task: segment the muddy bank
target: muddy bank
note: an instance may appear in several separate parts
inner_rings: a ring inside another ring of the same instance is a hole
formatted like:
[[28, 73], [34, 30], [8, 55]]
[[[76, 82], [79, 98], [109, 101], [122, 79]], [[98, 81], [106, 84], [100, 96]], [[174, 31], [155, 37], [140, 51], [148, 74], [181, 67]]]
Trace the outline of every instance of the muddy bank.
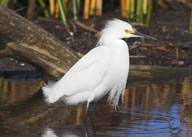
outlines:
[[[130, 21], [135, 27], [139, 31], [157, 38], [157, 41], [151, 41], [139, 39], [132, 39], [126, 40], [130, 48], [136, 45], [140, 47], [130, 50], [131, 60], [131, 64], [167, 66], [192, 67], [192, 39], [191, 41], [192, 34], [188, 31], [189, 25], [190, 9], [183, 5], [179, 5], [175, 8], [161, 9], [156, 10], [152, 15], [151, 26], [148, 28]], [[91, 29], [99, 31], [102, 29], [104, 24], [106, 20], [114, 18], [120, 18], [120, 10], [117, 9], [113, 12], [104, 13], [104, 16], [100, 17], [92, 17], [87, 20], [79, 20], [80, 23], [89, 28], [87, 29], [71, 20], [69, 22], [70, 31], [74, 33], [72, 37], [66, 30], [65, 26], [61, 22], [61, 21], [44, 18], [37, 18], [32, 21], [37, 24], [46, 30], [53, 34], [59, 39], [65, 43], [71, 48], [79, 54], [82, 55], [86, 53], [91, 49], [94, 48], [97, 40], [97, 33]], [[31, 65], [27, 64], [11, 58], [4, 58], [0, 60], [0, 67], [1, 75], [5, 75], [4, 71], [39, 71]]]

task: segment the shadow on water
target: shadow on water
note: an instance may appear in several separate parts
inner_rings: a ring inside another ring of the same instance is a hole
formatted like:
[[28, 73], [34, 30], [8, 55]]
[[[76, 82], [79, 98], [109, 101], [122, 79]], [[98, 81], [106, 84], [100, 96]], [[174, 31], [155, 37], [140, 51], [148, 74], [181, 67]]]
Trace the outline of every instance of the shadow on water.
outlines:
[[[177, 137], [192, 137], [192, 77], [185, 77], [183, 78], [157, 81], [155, 82], [146, 80], [138, 82], [130, 82], [125, 94], [124, 103], [121, 103], [119, 111], [117, 113], [110, 105], [106, 105], [106, 97], [99, 101], [97, 105], [96, 116], [93, 127], [93, 125], [90, 119], [88, 119], [87, 126], [82, 125], [82, 120], [84, 112], [84, 105], [72, 106], [68, 106], [60, 102], [52, 105], [47, 105], [44, 101], [40, 93], [38, 92], [42, 84], [42, 80], [29, 80], [25, 81], [0, 79], [0, 133], [2, 137], [70, 137], [86, 137], [90, 136], [105, 137], [122, 137], [126, 136], [133, 137]], [[88, 117], [90, 117], [89, 113]]]

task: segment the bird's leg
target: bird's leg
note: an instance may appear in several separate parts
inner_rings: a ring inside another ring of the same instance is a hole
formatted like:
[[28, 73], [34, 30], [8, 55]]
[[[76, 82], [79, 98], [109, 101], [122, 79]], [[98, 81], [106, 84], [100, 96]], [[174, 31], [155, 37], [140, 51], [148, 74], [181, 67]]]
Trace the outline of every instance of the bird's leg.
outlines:
[[86, 123], [88, 111], [89, 110], [89, 106], [90, 102], [87, 102], [87, 104], [84, 116], [83, 122]]
[[94, 114], [96, 111], [96, 103], [98, 102], [94, 102], [94, 106], [93, 110]]
[[96, 110], [96, 102], [94, 102], [93, 107], [93, 109], [91, 117], [91, 123], [92, 133], [92, 137], [96, 137], [96, 135], [94, 123]]
[[94, 102], [93, 111], [92, 110], [92, 115], [91, 119], [94, 124], [95, 115], [96, 111], [96, 102]]
[[84, 122], [83, 126], [85, 134], [85, 137], [88, 137], [88, 133], [87, 126]]

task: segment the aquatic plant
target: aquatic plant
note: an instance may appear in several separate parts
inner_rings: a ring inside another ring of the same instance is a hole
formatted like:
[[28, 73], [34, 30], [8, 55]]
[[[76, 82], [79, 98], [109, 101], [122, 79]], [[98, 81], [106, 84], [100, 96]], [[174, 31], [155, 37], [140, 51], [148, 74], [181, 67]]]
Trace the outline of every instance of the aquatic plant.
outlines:
[[9, 1], [10, 0], [0, 0], [0, 5], [2, 5], [7, 6]]
[[[43, 0], [28, 0], [27, 10], [26, 17], [29, 19], [35, 15], [36, 15], [40, 8], [42, 10], [45, 17], [50, 17], [61, 18], [63, 23], [67, 26], [67, 21], [71, 16], [72, 15], [73, 19], [76, 20], [81, 17], [85, 19], [87, 19], [91, 16], [101, 16], [102, 14], [103, 6], [106, 5], [111, 8], [114, 6], [114, 2], [119, 3], [116, 5], [116, 9], [119, 5], [121, 9], [121, 13], [122, 17], [132, 20], [145, 25], [148, 26], [150, 25], [151, 15], [154, 8], [155, 10], [156, 5], [159, 4], [160, 0], [122, 0], [118, 1], [110, 0], [110, 2], [106, 3], [105, 4], [103, 0], [51, 0], [47, 1]], [[20, 0], [0, 0], [0, 5], [1, 5], [20, 8], [20, 10], [22, 10], [26, 9], [24, 5], [24, 7], [19, 4]], [[191, 16], [190, 22], [190, 26], [189, 28], [191, 32], [192, 30], [192, 18]], [[183, 3], [187, 5], [187, 6], [191, 4], [190, 2], [187, 3], [180, 0], [178, 0], [178, 1]]]
[[149, 26], [151, 17], [151, 13], [153, 8], [153, 6], [155, 3], [155, 1], [153, 0], [121, 0], [121, 13], [123, 17], [133, 19], [131, 20], [135, 20], [140, 23], [145, 24], [148, 26]]
[[191, 33], [192, 31], [192, 10], [191, 8], [191, 12], [190, 21], [190, 27], [189, 28]]

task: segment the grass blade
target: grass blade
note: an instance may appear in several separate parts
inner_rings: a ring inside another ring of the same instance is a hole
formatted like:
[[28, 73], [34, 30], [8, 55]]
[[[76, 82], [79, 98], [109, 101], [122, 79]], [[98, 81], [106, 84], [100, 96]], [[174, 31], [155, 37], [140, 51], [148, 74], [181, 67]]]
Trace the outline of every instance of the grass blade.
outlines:
[[6, 6], [8, 5], [9, 0], [0, 0], [0, 4]]
[[55, 18], [59, 18], [59, 7], [58, 2], [56, 2], [55, 9]]
[[143, 16], [142, 3], [144, 1], [140, 0], [137, 0], [137, 14], [136, 21], [142, 23], [143, 23]]
[[77, 0], [77, 4], [78, 12], [80, 10], [81, 6], [81, 1], [79, 0]]
[[53, 15], [54, 15], [55, 9], [55, 0], [49, 0], [49, 6], [50, 14]]
[[62, 3], [61, 0], [57, 0], [60, 11], [63, 24], [65, 24], [67, 27], [67, 21], [66, 17], [63, 6], [62, 7]]
[[0, 80], [0, 94], [1, 96], [3, 85], [3, 77], [1, 75]]
[[27, 12], [27, 17], [25, 18], [30, 19], [33, 15], [35, 7], [35, 4], [36, 0], [29, 0]]
[[91, 0], [90, 9], [89, 13], [90, 15], [94, 15], [95, 14], [96, 6], [96, 0]]
[[190, 32], [192, 32], [192, 10], [191, 8], [191, 12], [190, 21]]
[[130, 17], [132, 20], [135, 16], [135, 10], [136, 4], [135, 0], [131, 0], [130, 14]]
[[101, 16], [102, 14], [102, 6], [103, 0], [97, 0], [96, 3], [96, 14], [97, 16]]
[[77, 4], [76, 0], [72, 0], [73, 10], [74, 20], [77, 20], [78, 16], [77, 15]]
[[65, 15], [67, 15], [67, 1], [66, 0], [62, 0], [62, 4], [64, 11]]
[[147, 14], [147, 6], [148, 0], [143, 0], [143, 14]]
[[122, 17], [126, 17], [126, 11], [125, 7], [126, 3], [126, 0], [121, 0], [121, 13]]
[[129, 18], [130, 14], [131, 1], [132, 0], [126, 0], [126, 4], [125, 8], [126, 12], [126, 18]]
[[45, 8], [44, 13], [46, 17], [49, 17], [49, 13], [47, 9], [45, 9], [46, 7], [46, 5], [44, 1], [42, 0], [38, 0], [39, 3], [44, 10]]
[[151, 13], [153, 5], [153, 4], [152, 0], [149, 0], [147, 12], [146, 23], [147, 26], [151, 25], [150, 24], [151, 17]]
[[88, 19], [89, 17], [89, 10], [90, 0], [85, 0], [84, 7], [84, 12], [83, 17], [84, 19]]

